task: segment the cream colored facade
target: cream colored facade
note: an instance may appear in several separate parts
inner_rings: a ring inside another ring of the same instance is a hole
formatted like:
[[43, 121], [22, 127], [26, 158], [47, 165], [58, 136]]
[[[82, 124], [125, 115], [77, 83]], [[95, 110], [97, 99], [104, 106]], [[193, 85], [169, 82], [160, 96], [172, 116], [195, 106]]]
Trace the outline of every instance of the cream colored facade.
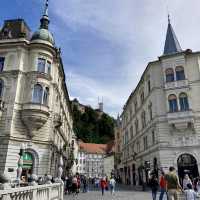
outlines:
[[104, 157], [103, 160], [103, 164], [104, 174], [108, 176], [109, 177], [111, 177], [111, 174], [114, 174], [114, 161], [115, 157], [113, 152], [112, 154], [109, 155], [109, 154]]
[[123, 182], [134, 185], [148, 182], [148, 172], [154, 170], [157, 174], [161, 170], [167, 170], [169, 166], [175, 166], [180, 177], [187, 173], [194, 177], [199, 174], [200, 166], [200, 77], [200, 52], [193, 52], [189, 50], [166, 54], [160, 57], [155, 61], [149, 63], [140, 80], [136, 88], [129, 97], [123, 110], [122, 117], [123, 153], [122, 158], [123, 167], [119, 168], [123, 173]]
[[[4, 105], [1, 107], [0, 128], [0, 173], [6, 172], [14, 179], [16, 176], [17, 162], [19, 158], [20, 145], [24, 142], [25, 148], [25, 152], [32, 157], [32, 163], [29, 167], [29, 173], [34, 173], [41, 177], [45, 174], [50, 174], [55, 177], [57, 174], [60, 156], [63, 155], [65, 170], [68, 165], [66, 149], [70, 149], [69, 144], [71, 144], [74, 136], [72, 124], [72, 117], [70, 107], [70, 103], [67, 88], [65, 82], [65, 76], [60, 51], [51, 42], [40, 39], [29, 40], [27, 37], [13, 38], [9, 36], [0, 38], [0, 58], [4, 58], [3, 69], [0, 73], [1, 89], [1, 101]], [[45, 60], [45, 71], [40, 73], [39, 69], [39, 59]], [[34, 90], [40, 88], [41, 95]], [[11, 21], [7, 23], [13, 24], [15, 20]], [[21, 22], [25, 26], [23, 19]]]

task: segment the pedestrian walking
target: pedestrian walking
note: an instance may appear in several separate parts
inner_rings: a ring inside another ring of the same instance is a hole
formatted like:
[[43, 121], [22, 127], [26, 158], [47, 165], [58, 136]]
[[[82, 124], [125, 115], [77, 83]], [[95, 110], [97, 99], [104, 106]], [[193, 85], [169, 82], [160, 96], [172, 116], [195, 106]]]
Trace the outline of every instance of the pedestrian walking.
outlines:
[[188, 174], [185, 174], [183, 181], [183, 188], [184, 190], [188, 189], [187, 185], [190, 184], [192, 185], [192, 182]]
[[169, 173], [165, 175], [165, 179], [167, 183], [167, 186], [168, 200], [176, 200], [180, 199], [178, 197], [178, 190], [179, 190], [183, 191], [181, 186], [180, 185], [178, 176], [176, 174], [175, 169], [172, 165], [169, 169]]
[[106, 186], [107, 185], [105, 176], [104, 178], [101, 179], [100, 184], [101, 189], [102, 193], [102, 197], [104, 195]]
[[163, 200], [164, 195], [165, 193], [167, 197], [166, 186], [165, 174], [162, 170], [159, 183], [160, 187], [160, 195], [159, 200]]
[[85, 175], [82, 180], [83, 186], [83, 193], [86, 193], [87, 192], [88, 182], [87, 177]]
[[149, 182], [152, 192], [152, 196], [153, 200], [156, 200], [156, 198], [158, 190], [159, 184], [158, 183], [158, 179], [155, 174], [152, 174], [150, 178], [150, 182]]
[[116, 182], [113, 176], [112, 176], [109, 183], [110, 185], [111, 196], [112, 195], [114, 195]]
[[197, 193], [193, 190], [192, 186], [193, 185], [189, 183], [188, 185], [187, 183], [187, 189], [183, 192], [185, 192], [185, 196], [186, 200], [196, 200], [197, 197]]

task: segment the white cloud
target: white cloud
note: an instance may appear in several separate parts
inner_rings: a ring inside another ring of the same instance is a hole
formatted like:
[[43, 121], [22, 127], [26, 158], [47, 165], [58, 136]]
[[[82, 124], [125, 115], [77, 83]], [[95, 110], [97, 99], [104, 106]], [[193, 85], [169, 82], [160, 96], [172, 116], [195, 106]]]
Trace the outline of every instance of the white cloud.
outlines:
[[[171, 15], [171, 21], [183, 49], [190, 48], [196, 50], [200, 50], [200, 28], [199, 24], [200, 14], [199, 10], [200, 4], [200, 0], [168, 0], [168, 2], [164, 0], [90, 0], [57, 0], [51, 2], [54, 12], [66, 25], [78, 30], [82, 27], [94, 30], [98, 34], [110, 41], [128, 47], [126, 60], [123, 66], [113, 66], [113, 67], [122, 69], [118, 83], [116, 78], [112, 78], [108, 85], [108, 80], [104, 82], [104, 80], [98, 81], [90, 77], [84, 76], [78, 73], [72, 73], [72, 78], [67, 82], [70, 88], [71, 94], [79, 95], [80, 100], [87, 104], [96, 105], [98, 96], [104, 96], [109, 112], [116, 114], [123, 106], [130, 93], [137, 83], [148, 62], [154, 60], [161, 55], [164, 47], [164, 43], [167, 25], [167, 4]], [[73, 65], [66, 68], [73, 70]], [[100, 60], [96, 62], [102, 62]]]

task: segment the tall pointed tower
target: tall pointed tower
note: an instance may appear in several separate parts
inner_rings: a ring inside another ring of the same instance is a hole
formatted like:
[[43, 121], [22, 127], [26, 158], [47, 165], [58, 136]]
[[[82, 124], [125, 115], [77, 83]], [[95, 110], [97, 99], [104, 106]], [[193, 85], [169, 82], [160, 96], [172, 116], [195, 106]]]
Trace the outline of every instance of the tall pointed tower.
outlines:
[[168, 26], [166, 38], [164, 50], [164, 53], [162, 54], [167, 55], [172, 54], [180, 52], [182, 52], [182, 49], [177, 38], [172, 26], [170, 20], [170, 16], [168, 16]]

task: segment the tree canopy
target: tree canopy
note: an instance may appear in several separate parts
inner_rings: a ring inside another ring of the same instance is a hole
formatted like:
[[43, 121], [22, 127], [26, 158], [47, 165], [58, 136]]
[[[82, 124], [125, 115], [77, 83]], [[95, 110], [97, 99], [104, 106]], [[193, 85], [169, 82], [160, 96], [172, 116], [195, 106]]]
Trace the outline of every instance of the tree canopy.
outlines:
[[73, 123], [74, 131], [78, 138], [85, 142], [90, 143], [103, 143], [101, 144], [107, 143], [114, 139], [114, 130], [115, 120], [107, 114], [105, 113], [101, 113], [95, 110], [90, 107], [85, 107], [85, 112], [81, 113], [78, 109], [76, 105], [74, 105], [72, 109], [73, 110], [73, 114], [74, 124]]

